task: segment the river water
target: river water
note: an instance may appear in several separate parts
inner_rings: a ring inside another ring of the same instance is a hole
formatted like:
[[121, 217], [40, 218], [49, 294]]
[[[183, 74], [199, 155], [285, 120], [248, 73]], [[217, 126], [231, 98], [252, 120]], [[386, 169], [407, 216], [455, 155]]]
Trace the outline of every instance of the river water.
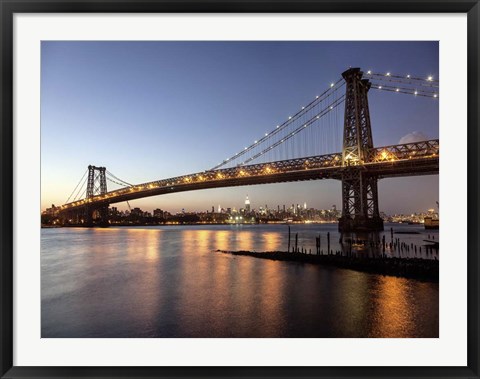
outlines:
[[[218, 253], [214, 250], [286, 251], [288, 242], [288, 229], [286, 225], [195, 225], [191, 226], [115, 227], [103, 229], [71, 228], [41, 229], [41, 332], [43, 338], [68, 337], [311, 337], [438, 337], [439, 284], [434, 283], [294, 262], [284, 262]], [[438, 259], [438, 253], [426, 253], [423, 240], [438, 240], [438, 231], [426, 231], [419, 225], [385, 224], [385, 232], [372, 237], [372, 241], [386, 238], [387, 246], [385, 254]], [[298, 246], [315, 252], [315, 237], [320, 236], [322, 250], [327, 250], [327, 233], [330, 233], [331, 251], [342, 250], [336, 224], [291, 225], [291, 245], [298, 233]], [[389, 243], [398, 239], [405, 245], [418, 247], [416, 255], [413, 247], [407, 251], [390, 250]]]

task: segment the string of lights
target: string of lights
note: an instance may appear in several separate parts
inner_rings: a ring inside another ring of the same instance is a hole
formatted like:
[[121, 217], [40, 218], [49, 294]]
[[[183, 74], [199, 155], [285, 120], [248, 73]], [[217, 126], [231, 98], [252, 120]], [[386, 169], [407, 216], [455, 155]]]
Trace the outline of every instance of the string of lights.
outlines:
[[300, 132], [301, 132], [321, 118], [343, 103], [345, 99], [345, 95], [343, 95], [337, 99], [326, 107], [321, 112], [310, 119], [305, 123], [298, 127], [292, 132], [280, 140], [269, 146], [260, 152], [241, 163], [238, 166], [244, 165], [258, 158], [276, 147], [281, 145], [294, 136]]
[[291, 116], [281, 124], [277, 125], [274, 129], [269, 132], [265, 133], [265, 135], [250, 145], [244, 148], [243, 150], [228, 158], [211, 169], [214, 170], [219, 168], [244, 155], [269, 139], [273, 138], [276, 135], [311, 110], [317, 105], [331, 96], [345, 84], [342, 78], [331, 84], [329, 88], [319, 95], [316, 96], [311, 102], [304, 106], [292, 116]]
[[395, 81], [408, 82], [412, 84], [418, 84], [422, 83], [429, 86], [435, 87], [439, 87], [439, 80], [435, 79], [431, 74], [425, 78], [409, 75], [411, 74], [403, 75], [393, 74], [389, 72], [385, 73], [376, 73], [369, 70], [364, 75], [365, 77], [374, 78], [382, 78], [387, 79], [390, 81]]
[[380, 83], [372, 83], [372, 84], [371, 88], [375, 89], [380, 90], [399, 93], [406, 94], [410, 94], [410, 95], [426, 97], [434, 98], [438, 98], [439, 94], [437, 92], [427, 91], [421, 89], [417, 89], [404, 87], [398, 87], [394, 86], [384, 85]]

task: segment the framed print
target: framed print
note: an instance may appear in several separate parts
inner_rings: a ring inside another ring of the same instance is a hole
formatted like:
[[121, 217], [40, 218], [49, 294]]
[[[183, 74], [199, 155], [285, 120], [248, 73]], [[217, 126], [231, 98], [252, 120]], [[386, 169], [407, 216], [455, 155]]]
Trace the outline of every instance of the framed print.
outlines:
[[271, 2], [35, 2], [1, 1], [2, 142], [1, 377], [230, 377], [478, 377], [478, 87], [479, 2]]

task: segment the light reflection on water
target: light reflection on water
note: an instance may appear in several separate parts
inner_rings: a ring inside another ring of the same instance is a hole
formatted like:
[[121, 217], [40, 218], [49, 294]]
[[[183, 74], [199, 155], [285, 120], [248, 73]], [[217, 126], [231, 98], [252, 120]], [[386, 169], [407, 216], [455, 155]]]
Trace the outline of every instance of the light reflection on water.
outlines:
[[[288, 236], [285, 225], [256, 226], [192, 226], [92, 229], [70, 228], [42, 230], [41, 270], [42, 277], [42, 337], [359, 337], [438, 337], [438, 284], [299, 263], [274, 261], [216, 253], [215, 249], [265, 251], [286, 250]], [[315, 249], [315, 236], [321, 233], [322, 243], [326, 243], [325, 232], [330, 231], [332, 249], [339, 247], [336, 225], [292, 225], [292, 241], [295, 233], [299, 233], [299, 246]], [[402, 235], [402, 241], [421, 244], [427, 232], [417, 235]], [[403, 226], [405, 230], [421, 230], [410, 226]]]

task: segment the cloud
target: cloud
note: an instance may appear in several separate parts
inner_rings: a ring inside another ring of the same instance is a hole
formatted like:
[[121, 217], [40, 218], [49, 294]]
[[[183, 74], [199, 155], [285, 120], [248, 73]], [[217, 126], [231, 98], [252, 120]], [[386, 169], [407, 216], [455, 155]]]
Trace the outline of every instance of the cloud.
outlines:
[[429, 140], [429, 137], [424, 134], [423, 133], [418, 131], [414, 131], [404, 136], [400, 139], [399, 144], [413, 143], [416, 142], [422, 141]]

